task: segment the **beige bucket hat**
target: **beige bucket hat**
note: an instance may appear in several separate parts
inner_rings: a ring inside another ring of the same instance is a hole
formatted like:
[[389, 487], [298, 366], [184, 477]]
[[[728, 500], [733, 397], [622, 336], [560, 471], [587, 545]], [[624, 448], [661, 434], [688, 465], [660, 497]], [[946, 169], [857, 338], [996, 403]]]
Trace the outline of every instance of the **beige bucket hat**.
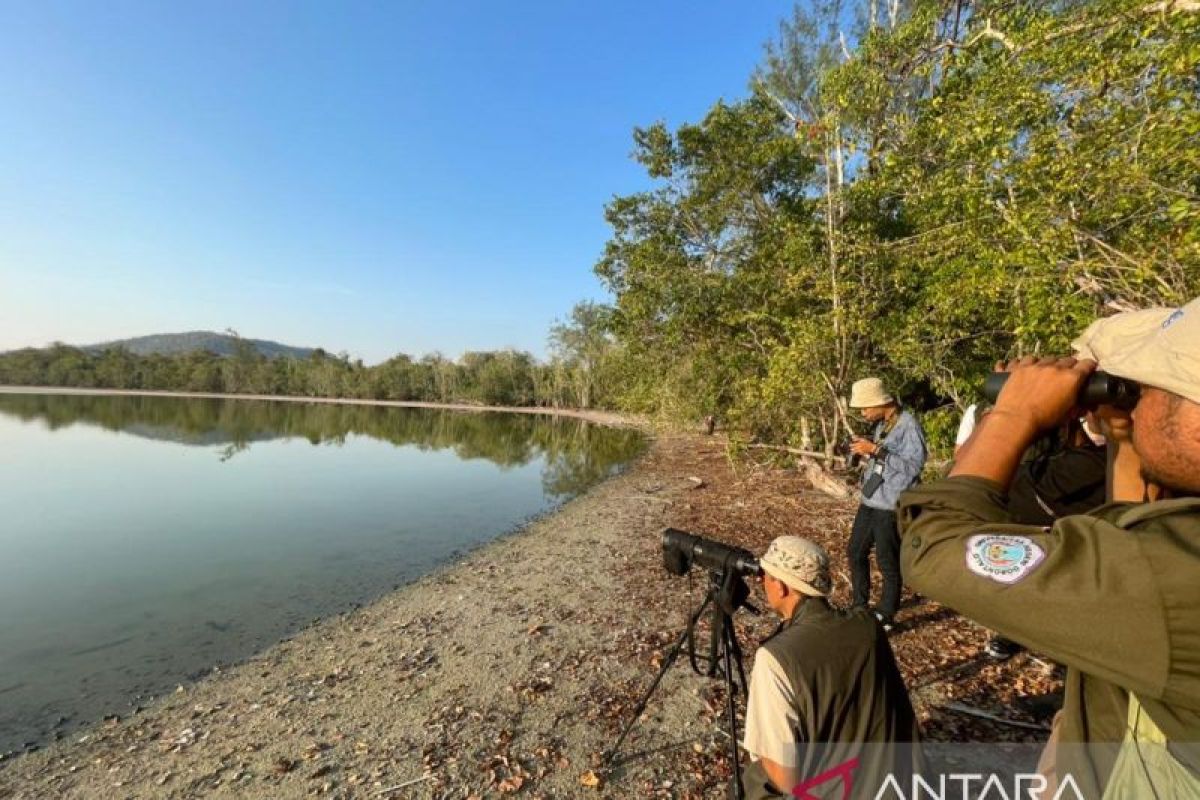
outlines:
[[763, 571], [805, 595], [824, 597], [830, 594], [832, 583], [828, 554], [822, 547], [807, 539], [797, 536], [788, 535], [776, 538], [770, 545], [759, 563]]
[[852, 386], [849, 404], [851, 408], [863, 408], [887, 405], [894, 402], [892, 395], [885, 390], [882, 380], [876, 377], [868, 377], [855, 382]]
[[1146, 385], [1164, 389], [1200, 404], [1200, 297], [1179, 308], [1156, 308], [1122, 313], [1095, 321], [1072, 344], [1077, 357], [1094, 359], [1102, 371]]

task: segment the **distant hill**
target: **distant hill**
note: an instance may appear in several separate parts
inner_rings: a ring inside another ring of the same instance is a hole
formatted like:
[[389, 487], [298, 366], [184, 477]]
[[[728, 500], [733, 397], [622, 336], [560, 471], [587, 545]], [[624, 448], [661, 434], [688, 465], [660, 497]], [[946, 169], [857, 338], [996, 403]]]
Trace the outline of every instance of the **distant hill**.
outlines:
[[[181, 333], [151, 335], [82, 346], [80, 349], [91, 352], [100, 352], [109, 348], [122, 347], [134, 354], [143, 356], [152, 354], [173, 355], [197, 351], [209, 351], [226, 357], [235, 354], [237, 340], [234, 336], [208, 331], [193, 331]], [[314, 352], [313, 348], [295, 347], [268, 340], [243, 339], [261, 354], [269, 358], [287, 358], [306, 359]]]

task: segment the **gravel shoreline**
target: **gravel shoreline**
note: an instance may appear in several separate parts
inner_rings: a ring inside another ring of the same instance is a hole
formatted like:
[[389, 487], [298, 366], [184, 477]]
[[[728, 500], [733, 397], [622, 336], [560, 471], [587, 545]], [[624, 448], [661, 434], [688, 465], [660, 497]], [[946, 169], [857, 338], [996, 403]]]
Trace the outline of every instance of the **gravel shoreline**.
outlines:
[[[723, 438], [661, 433], [631, 467], [521, 531], [471, 552], [464, 559], [353, 612], [325, 620], [247, 661], [184, 687], [130, 718], [94, 726], [40, 751], [0, 761], [0, 798], [285, 798], [313, 796], [347, 798], [611, 797], [722, 798], [730, 772], [720, 684], [693, 676], [683, 659], [670, 671], [625, 746], [622, 766], [605, 772], [598, 761], [645, 690], [705, 584], [703, 577], [671, 578], [661, 567], [660, 531], [670, 524], [760, 552], [775, 535], [798, 532], [822, 543], [840, 561], [855, 504], [812, 491], [797, 471], [730, 461]], [[892, 643], [928, 740], [947, 742], [1030, 742], [1039, 740], [1062, 685], [1058, 675], [1026, 654], [997, 664], [981, 656], [988, 632], [935, 604], [906, 595]], [[750, 665], [756, 643], [773, 628], [771, 616], [740, 614], [734, 619]], [[963, 705], [1029, 726], [1024, 728], [958, 713]], [[833, 600], [845, 603], [849, 581], [839, 574]]]
[[[130, 718], [102, 723], [44, 749], [0, 762], [0, 797], [249, 797], [479, 797], [520, 790], [548, 797], [576, 796], [594, 755], [607, 747], [609, 727], [595, 722], [607, 699], [595, 687], [648, 679], [644, 667], [618, 657], [623, 631], [617, 620], [634, 609], [620, 609], [619, 565], [633, 539], [656, 539], [669, 498], [691, 485], [685, 480], [655, 493], [653, 502], [637, 499], [650, 475], [642, 461], [521, 532], [478, 549], [460, 561], [357, 610], [323, 621], [245, 662], [183, 687]], [[678, 670], [656, 698], [665, 707], [678, 705], [674, 727], [683, 729], [702, 704]], [[656, 727], [652, 716], [642, 730]]]

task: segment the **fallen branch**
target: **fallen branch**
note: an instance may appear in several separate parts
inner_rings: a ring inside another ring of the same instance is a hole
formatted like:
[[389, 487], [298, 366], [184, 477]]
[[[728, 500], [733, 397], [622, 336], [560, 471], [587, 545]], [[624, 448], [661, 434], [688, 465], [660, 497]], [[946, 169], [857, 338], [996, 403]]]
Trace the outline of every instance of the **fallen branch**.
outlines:
[[845, 464], [845, 458], [786, 446], [755, 443], [746, 446], [752, 449], [762, 449], [779, 451], [798, 456], [798, 467], [813, 488], [826, 494], [841, 499], [849, 498], [851, 494], [851, 488], [832, 474], [823, 466], [813, 459], [817, 459], [833, 464]]
[[968, 715], [1019, 728], [1043, 732], [1047, 732], [1051, 730], [1048, 726], [1009, 719], [957, 702], [951, 702], [942, 707], [947, 710]]
[[799, 466], [814, 489], [836, 498], [843, 499], [849, 498], [852, 492], [851, 488], [843, 482], [832, 475], [821, 466], [811, 459], [800, 458]]
[[839, 456], [831, 456], [826, 453], [806, 450], [787, 446], [758, 443], [754, 443], [746, 446], [751, 449], [763, 449], [780, 451], [799, 456], [837, 463], [844, 463], [845, 459]]

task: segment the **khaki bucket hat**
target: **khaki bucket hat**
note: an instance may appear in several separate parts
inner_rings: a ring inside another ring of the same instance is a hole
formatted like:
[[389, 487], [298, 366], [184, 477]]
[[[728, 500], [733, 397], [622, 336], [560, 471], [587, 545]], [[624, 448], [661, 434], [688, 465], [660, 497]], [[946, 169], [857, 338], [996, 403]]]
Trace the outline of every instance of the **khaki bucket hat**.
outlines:
[[770, 545], [759, 563], [763, 571], [803, 594], [820, 597], [828, 596], [832, 587], [832, 582], [828, 554], [822, 547], [803, 537], [789, 535], [776, 538]]
[[1072, 344], [1077, 357], [1096, 360], [1100, 369], [1107, 373], [1172, 392], [1200, 404], [1200, 297], [1179, 308], [1156, 308], [1122, 313], [1095, 321]]
[[885, 390], [882, 380], [876, 377], [868, 377], [855, 382], [852, 386], [849, 404], [851, 408], [863, 408], [887, 405], [894, 402], [892, 395]]

